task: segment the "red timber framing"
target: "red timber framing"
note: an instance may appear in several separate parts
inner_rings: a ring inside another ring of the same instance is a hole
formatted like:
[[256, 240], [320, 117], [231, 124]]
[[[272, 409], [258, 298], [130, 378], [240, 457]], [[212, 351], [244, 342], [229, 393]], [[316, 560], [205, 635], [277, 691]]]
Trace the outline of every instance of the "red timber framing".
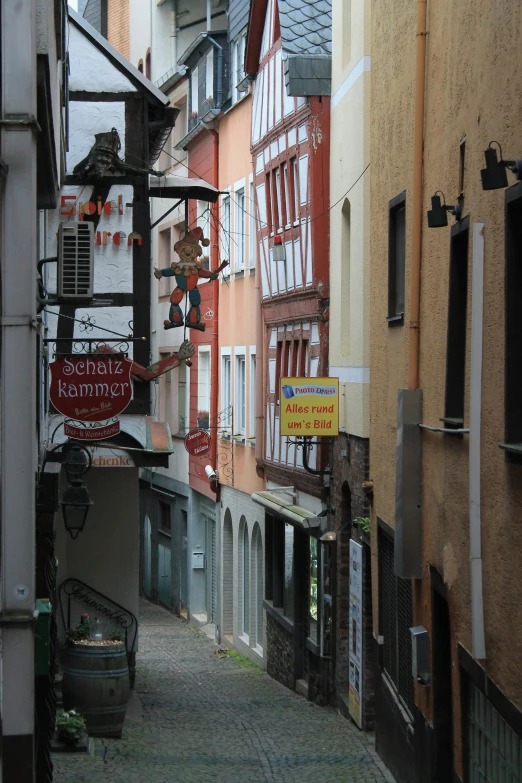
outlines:
[[[320, 494], [321, 483], [303, 470], [302, 451], [279, 433], [279, 377], [305, 375], [311, 377], [327, 374], [328, 361], [329, 231], [329, 177], [330, 99], [323, 97], [290, 97], [286, 93], [277, 4], [276, 0], [253, 0], [252, 19], [259, 17], [258, 35], [251, 29], [247, 50], [247, 72], [256, 74], [252, 113], [252, 146], [258, 255], [265, 334], [265, 473], [267, 478], [292, 484], [314, 494]], [[310, 468], [323, 468], [329, 450], [315, 447], [309, 458]], [[280, 238], [286, 257], [286, 261], [273, 261], [272, 250], [276, 238]]]
[[[217, 374], [211, 371], [217, 357], [218, 343], [217, 299], [219, 294], [218, 282], [204, 282], [200, 280], [198, 288], [201, 295], [201, 309], [202, 321], [206, 326], [205, 331], [187, 330], [187, 336], [194, 344], [196, 351], [192, 361], [190, 376], [190, 429], [198, 426], [199, 403], [206, 394], [205, 390], [208, 385], [209, 417], [210, 433], [212, 440], [212, 451], [203, 458], [190, 456], [189, 461], [189, 481], [190, 487], [216, 501], [216, 495], [213, 491], [205, 474], [204, 467], [208, 464], [216, 465], [217, 423]], [[216, 132], [203, 129], [188, 146], [190, 176], [199, 177], [218, 187], [218, 136]], [[190, 228], [199, 225], [210, 240], [209, 252], [210, 258], [210, 269], [215, 270], [219, 266], [218, 251], [218, 205], [190, 200], [189, 205], [189, 218]]]

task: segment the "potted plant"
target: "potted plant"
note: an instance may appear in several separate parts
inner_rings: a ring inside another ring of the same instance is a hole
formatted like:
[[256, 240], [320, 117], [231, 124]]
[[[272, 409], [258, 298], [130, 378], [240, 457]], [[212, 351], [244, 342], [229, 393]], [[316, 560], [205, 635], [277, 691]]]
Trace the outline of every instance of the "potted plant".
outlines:
[[76, 746], [86, 732], [86, 722], [82, 715], [75, 710], [69, 710], [61, 713], [56, 721], [56, 729], [58, 738], [67, 745], [72, 746]]
[[87, 732], [90, 736], [113, 737], [121, 736], [129, 694], [129, 673], [126, 647], [120, 632], [104, 619], [90, 618], [85, 612], [76, 627], [69, 629], [66, 633], [66, 644], [62, 652], [63, 674], [63, 702], [66, 710], [77, 709], [85, 715]]
[[202, 410], [197, 412], [197, 424], [198, 428], [208, 430], [209, 428], [209, 411]]

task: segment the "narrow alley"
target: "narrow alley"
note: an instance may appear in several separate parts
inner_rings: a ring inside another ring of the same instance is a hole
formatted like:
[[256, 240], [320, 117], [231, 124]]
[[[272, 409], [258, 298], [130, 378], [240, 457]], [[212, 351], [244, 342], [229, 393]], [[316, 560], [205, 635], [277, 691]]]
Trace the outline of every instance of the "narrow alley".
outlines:
[[392, 778], [376, 755], [371, 738], [360, 732], [331, 708], [318, 707], [282, 686], [248, 662], [221, 653], [202, 632], [155, 605], [142, 601], [140, 616], [140, 649], [135, 693], [121, 740], [94, 740], [92, 754], [57, 755], [53, 756], [56, 783], [181, 783], [215, 781], [245, 783], [265, 781], [284, 783], [312, 781], [353, 783], [394, 782]]

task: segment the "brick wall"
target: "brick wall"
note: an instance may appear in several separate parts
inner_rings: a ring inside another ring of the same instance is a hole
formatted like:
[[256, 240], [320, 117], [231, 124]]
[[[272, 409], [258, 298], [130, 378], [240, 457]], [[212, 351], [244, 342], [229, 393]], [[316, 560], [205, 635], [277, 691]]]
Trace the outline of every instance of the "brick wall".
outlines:
[[292, 634], [285, 630], [280, 623], [275, 620], [268, 614], [266, 617], [266, 628], [267, 646], [266, 657], [267, 673], [279, 682], [291, 689], [295, 689], [294, 654], [294, 643]]
[[[331, 503], [334, 508], [334, 528], [337, 532], [336, 639], [335, 691], [337, 703], [341, 707], [342, 698], [348, 696], [349, 682], [349, 620], [350, 538], [363, 543], [357, 528], [352, 527], [351, 523], [356, 517], [369, 517], [369, 500], [363, 489], [363, 482], [369, 479], [369, 440], [351, 435], [341, 434], [334, 443], [334, 472], [331, 483]], [[365, 543], [363, 556], [364, 578], [363, 601], [363, 727], [372, 728], [374, 717], [373, 648], [371, 591], [371, 550]]]
[[[130, 60], [130, 35], [129, 12], [129, 0], [108, 0], [108, 41], [125, 57]], [[136, 67], [138, 63], [133, 63]]]
[[[222, 526], [221, 545], [219, 554], [221, 574], [219, 620], [221, 643], [225, 643], [224, 635], [232, 636], [233, 645], [242, 654], [252, 659], [259, 665], [264, 666], [264, 652], [266, 648], [266, 626], [265, 613], [260, 606], [264, 597], [264, 510], [260, 505], [253, 502], [249, 494], [222, 485], [221, 492], [221, 522]], [[242, 633], [243, 577], [242, 537], [245, 523], [248, 531], [250, 592], [249, 610], [250, 632], [247, 639]], [[256, 546], [261, 546], [262, 585], [260, 590], [256, 589]], [[259, 640], [255, 631], [258, 614], [261, 608], [262, 619], [262, 629]]]

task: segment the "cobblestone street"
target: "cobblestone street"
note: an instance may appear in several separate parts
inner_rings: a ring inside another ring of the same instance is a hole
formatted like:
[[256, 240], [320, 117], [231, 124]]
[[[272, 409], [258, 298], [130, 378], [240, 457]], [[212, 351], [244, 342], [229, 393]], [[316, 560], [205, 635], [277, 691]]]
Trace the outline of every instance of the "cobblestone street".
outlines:
[[140, 646], [135, 693], [121, 740], [95, 740], [93, 754], [54, 755], [55, 783], [180, 783], [225, 781], [229, 783], [272, 782], [369, 783], [393, 780], [376, 756], [372, 742], [332, 709], [318, 707], [280, 685], [252, 664], [216, 653], [217, 649], [202, 632], [153, 604], [141, 602]]

